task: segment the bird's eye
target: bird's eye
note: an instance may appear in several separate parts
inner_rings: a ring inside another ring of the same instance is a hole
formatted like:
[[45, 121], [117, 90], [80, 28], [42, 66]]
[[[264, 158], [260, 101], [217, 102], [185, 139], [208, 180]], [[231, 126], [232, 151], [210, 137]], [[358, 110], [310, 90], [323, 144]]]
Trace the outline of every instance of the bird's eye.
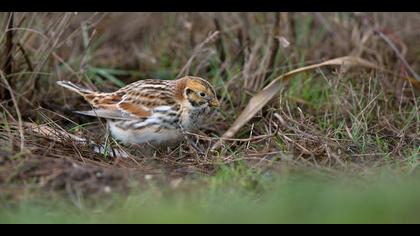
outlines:
[[207, 95], [203, 92], [201, 92], [198, 94], [202, 97], [205, 97]]

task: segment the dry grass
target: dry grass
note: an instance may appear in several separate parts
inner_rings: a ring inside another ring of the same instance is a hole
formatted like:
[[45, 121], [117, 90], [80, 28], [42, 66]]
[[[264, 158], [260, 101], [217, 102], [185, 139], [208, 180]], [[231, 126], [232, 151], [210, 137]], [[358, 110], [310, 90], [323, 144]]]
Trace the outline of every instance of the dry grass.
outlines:
[[[332, 172], [369, 172], [385, 166], [412, 172], [418, 165], [420, 138], [420, 124], [418, 80], [420, 47], [416, 43], [420, 33], [417, 29], [420, 19], [419, 13], [377, 13], [349, 14], [339, 13], [136, 13], [14, 13], [12, 25], [10, 15], [3, 13], [0, 17], [4, 30], [0, 37], [1, 49], [9, 53], [1, 73], [2, 100], [0, 106], [0, 187], [12, 196], [18, 196], [28, 185], [52, 190], [81, 191], [90, 194], [107, 193], [107, 186], [120, 191], [129, 190], [131, 181], [144, 181], [152, 176], [166, 183], [185, 176], [215, 175], [222, 166], [244, 165], [255, 170], [278, 169], [284, 165], [293, 168], [307, 167]], [[55, 80], [71, 80], [92, 88], [109, 91], [139, 79], [149, 78], [172, 79], [184, 73], [206, 77], [215, 85], [223, 105], [200, 134], [190, 134], [180, 146], [157, 150], [141, 147], [121, 147], [109, 137], [102, 121], [73, 114], [71, 110], [86, 107], [82, 99], [57, 87]], [[217, 150], [210, 149], [233, 124], [255, 94], [277, 77], [288, 71], [342, 56], [361, 57], [377, 65], [379, 69], [366, 68], [326, 67], [294, 76], [290, 81], [278, 84], [273, 99], [269, 99], [242, 125], [231, 135], [225, 137], [222, 148]], [[74, 140], [74, 136], [110, 146], [116, 150], [124, 149], [130, 154], [128, 158], [113, 158], [112, 153], [98, 154], [93, 147]], [[291, 43], [287, 48], [280, 45], [279, 36]], [[47, 135], [33, 128], [48, 127], [51, 132]], [[4, 96], [7, 90], [11, 96]]]

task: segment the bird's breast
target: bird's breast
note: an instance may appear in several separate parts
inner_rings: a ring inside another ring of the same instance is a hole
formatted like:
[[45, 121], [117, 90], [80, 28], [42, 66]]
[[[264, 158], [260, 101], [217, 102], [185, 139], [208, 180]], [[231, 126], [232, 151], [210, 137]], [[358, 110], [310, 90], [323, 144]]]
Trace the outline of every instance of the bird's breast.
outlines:
[[193, 130], [200, 127], [206, 117], [209, 113], [210, 112], [210, 108], [206, 107], [207, 108], [193, 109], [185, 109], [182, 113], [181, 118], [182, 122], [181, 122], [183, 129], [187, 130], [188, 131]]

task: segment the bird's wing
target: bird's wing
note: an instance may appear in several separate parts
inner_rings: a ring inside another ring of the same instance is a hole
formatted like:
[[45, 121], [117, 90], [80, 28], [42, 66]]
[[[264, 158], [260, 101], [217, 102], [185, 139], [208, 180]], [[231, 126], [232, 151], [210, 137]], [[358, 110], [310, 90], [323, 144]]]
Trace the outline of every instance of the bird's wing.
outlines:
[[174, 91], [170, 87], [170, 82], [145, 80], [133, 83], [113, 93], [93, 93], [88, 95], [91, 97], [83, 96], [96, 108], [90, 111], [82, 111], [76, 112], [80, 114], [105, 118], [128, 120], [149, 118], [152, 114], [153, 110], [158, 107], [175, 105], [176, 101]]
[[99, 108], [100, 109], [95, 109], [87, 111], [75, 111], [75, 113], [81, 114], [83, 115], [92, 116], [109, 119], [126, 120], [133, 120], [133, 117], [121, 112], [122, 111], [116, 110], [115, 110]]
[[171, 106], [176, 104], [175, 96], [173, 91], [168, 89], [163, 89], [160, 87], [148, 87], [147, 89], [145, 88], [137, 89], [132, 87], [130, 90], [126, 90], [121, 100], [117, 105], [118, 110], [124, 113], [128, 113], [130, 115], [134, 117], [146, 118], [151, 116], [154, 109], [161, 107]]

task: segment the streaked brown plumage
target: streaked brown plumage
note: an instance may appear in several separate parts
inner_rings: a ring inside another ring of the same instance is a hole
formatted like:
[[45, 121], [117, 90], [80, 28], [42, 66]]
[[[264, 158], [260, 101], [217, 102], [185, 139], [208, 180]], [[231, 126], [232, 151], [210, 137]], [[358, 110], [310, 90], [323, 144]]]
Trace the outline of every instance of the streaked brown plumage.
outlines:
[[180, 140], [183, 131], [191, 131], [199, 127], [202, 123], [206, 115], [215, 107], [219, 105], [214, 89], [210, 83], [200, 77], [186, 76], [176, 80], [141, 80], [128, 85], [112, 93], [106, 93], [96, 92], [83, 88], [68, 81], [57, 81], [59, 85], [76, 92], [83, 96], [93, 107], [93, 110], [88, 111], [76, 112], [81, 114], [106, 118], [112, 135], [117, 139], [127, 144], [155, 143], [153, 144], [172, 143]]

